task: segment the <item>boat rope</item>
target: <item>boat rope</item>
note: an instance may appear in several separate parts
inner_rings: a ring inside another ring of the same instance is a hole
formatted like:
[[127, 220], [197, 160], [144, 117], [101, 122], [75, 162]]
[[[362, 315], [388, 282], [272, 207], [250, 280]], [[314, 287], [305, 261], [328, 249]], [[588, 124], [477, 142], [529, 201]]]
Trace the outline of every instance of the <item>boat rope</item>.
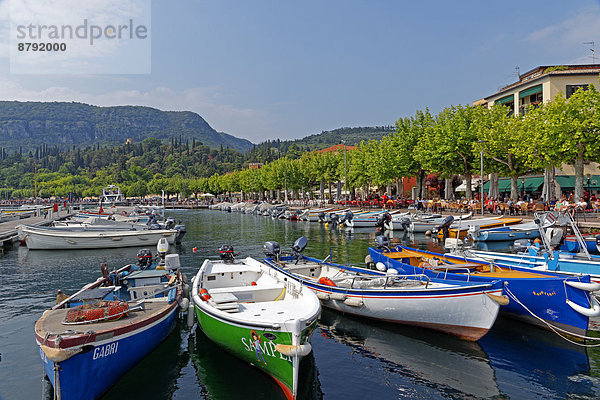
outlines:
[[46, 387], [45, 368], [45, 364], [46, 363], [42, 362], [42, 376], [41, 374], [42, 380], [42, 390], [41, 399], [44, 399], [46, 394]]
[[591, 337], [583, 335], [576, 334], [563, 329], [553, 325], [548, 322], [542, 318], [536, 315], [519, 300], [510, 290], [506, 285], [504, 288], [511, 299], [512, 299], [520, 305], [532, 316], [544, 324], [552, 331], [560, 337], [566, 341], [578, 346], [589, 348], [600, 347], [600, 343], [596, 344], [590, 345], [583, 343], [578, 342], [570, 339], [564, 335], [569, 335], [585, 340], [600, 341], [600, 338], [596, 337]]

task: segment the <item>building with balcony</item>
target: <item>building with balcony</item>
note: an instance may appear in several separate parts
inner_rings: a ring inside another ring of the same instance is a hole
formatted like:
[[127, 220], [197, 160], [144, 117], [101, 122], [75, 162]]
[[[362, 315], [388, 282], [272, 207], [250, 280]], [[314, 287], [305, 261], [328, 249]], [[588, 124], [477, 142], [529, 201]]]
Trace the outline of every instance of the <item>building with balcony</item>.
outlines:
[[539, 104], [549, 102], [561, 91], [567, 99], [580, 88], [587, 88], [590, 84], [599, 85], [600, 64], [583, 65], [539, 66], [519, 76], [519, 80], [502, 88], [497, 92], [480, 100], [473, 102], [473, 105], [483, 105], [490, 108], [497, 103], [507, 106], [512, 114], [524, 114], [529, 107], [535, 107]]

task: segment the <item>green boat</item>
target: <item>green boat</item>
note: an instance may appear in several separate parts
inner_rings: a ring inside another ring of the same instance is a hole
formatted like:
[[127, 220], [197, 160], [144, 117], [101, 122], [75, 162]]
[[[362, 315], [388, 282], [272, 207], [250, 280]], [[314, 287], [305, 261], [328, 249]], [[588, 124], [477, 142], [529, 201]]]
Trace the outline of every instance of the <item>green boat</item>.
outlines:
[[226, 349], [236, 356], [269, 374], [282, 389], [287, 399], [296, 399], [298, 390], [298, 373], [300, 360], [311, 352], [310, 339], [321, 311], [319, 300], [312, 291], [293, 280], [286, 280], [283, 274], [250, 257], [240, 260], [235, 260], [232, 246], [223, 246], [219, 251], [221, 256], [220, 260], [205, 260], [193, 281], [192, 299], [197, 319], [201, 328], [206, 336]]

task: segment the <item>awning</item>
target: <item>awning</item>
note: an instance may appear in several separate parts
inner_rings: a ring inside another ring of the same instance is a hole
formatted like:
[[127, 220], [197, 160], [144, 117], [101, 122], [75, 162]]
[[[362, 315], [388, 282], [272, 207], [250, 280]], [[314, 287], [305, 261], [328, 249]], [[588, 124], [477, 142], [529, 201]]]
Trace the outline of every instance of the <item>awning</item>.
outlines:
[[514, 95], [511, 94], [511, 95], [504, 97], [500, 99], [496, 100], [494, 104], [505, 104], [514, 101]]
[[[510, 179], [499, 179], [499, 192], [510, 192], [511, 183]], [[485, 192], [489, 192], [490, 185], [490, 181], [484, 183], [484, 190]]]
[[[543, 177], [530, 177], [525, 179], [525, 191], [537, 191], [543, 183]], [[499, 192], [501, 193], [510, 192], [511, 188], [511, 182], [510, 178], [506, 178], [502, 179], [499, 179]], [[519, 192], [523, 190], [523, 183], [521, 183], [521, 178], [518, 178], [517, 183], [517, 189]], [[489, 192], [490, 182], [486, 182], [484, 185], [484, 192]]]
[[[575, 176], [557, 176], [555, 177], [562, 190], [574, 190], [575, 186]], [[589, 187], [590, 190], [596, 190], [600, 189], [600, 176], [596, 175], [590, 176]], [[584, 176], [583, 181], [583, 187], [586, 191], [588, 188], [588, 183], [587, 178], [588, 177]]]
[[519, 92], [519, 98], [523, 98], [527, 96], [542, 92], [542, 84], [541, 84], [534, 86]]

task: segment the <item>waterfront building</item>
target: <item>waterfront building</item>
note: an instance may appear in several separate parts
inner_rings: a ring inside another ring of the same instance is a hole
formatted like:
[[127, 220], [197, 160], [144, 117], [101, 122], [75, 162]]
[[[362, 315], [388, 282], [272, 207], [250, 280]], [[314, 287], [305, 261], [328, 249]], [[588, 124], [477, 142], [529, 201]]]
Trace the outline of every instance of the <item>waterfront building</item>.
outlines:
[[482, 105], [490, 108], [497, 103], [507, 106], [511, 114], [524, 114], [529, 107], [536, 107], [540, 104], [549, 102], [561, 91], [567, 99], [580, 88], [586, 89], [590, 84], [599, 85], [600, 64], [590, 64], [586, 65], [569, 65], [539, 66], [519, 75], [519, 80], [501, 88], [496, 93], [474, 102], [473, 105]]

